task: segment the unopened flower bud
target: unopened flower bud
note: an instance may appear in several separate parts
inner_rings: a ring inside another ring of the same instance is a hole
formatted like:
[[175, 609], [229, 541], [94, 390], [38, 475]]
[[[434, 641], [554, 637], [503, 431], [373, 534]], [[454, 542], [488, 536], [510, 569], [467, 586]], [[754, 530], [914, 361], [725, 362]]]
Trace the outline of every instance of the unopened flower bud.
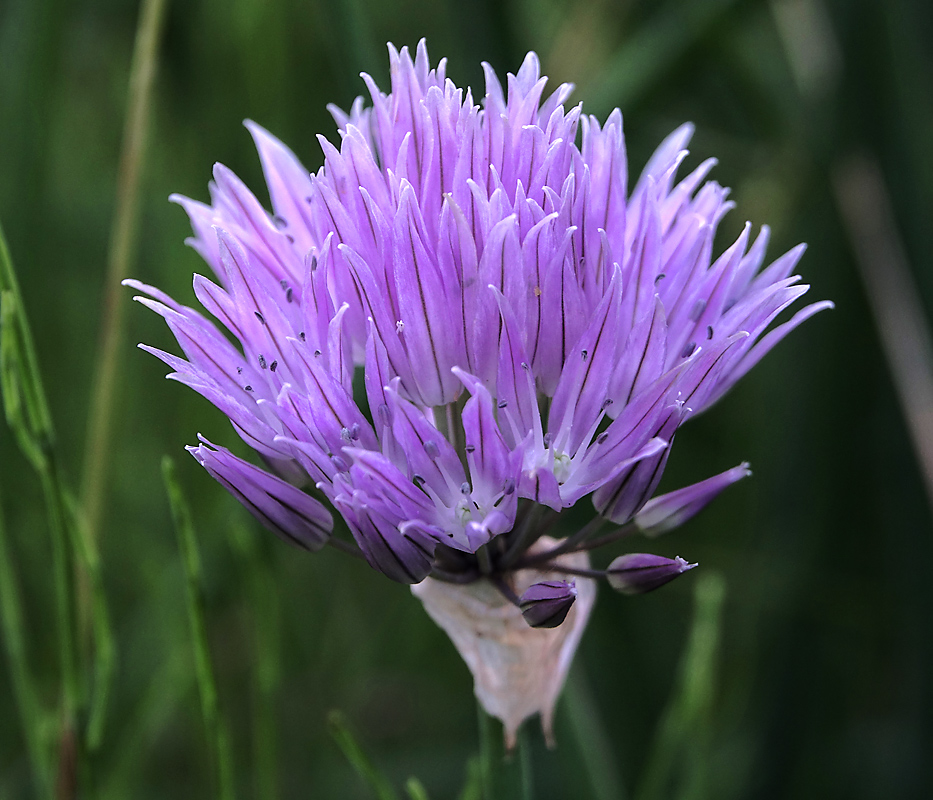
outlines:
[[650, 537], [658, 536], [681, 525], [701, 510], [727, 487], [751, 474], [748, 463], [743, 464], [700, 482], [654, 498], [648, 502], [634, 518], [634, 523], [643, 534]]
[[613, 589], [625, 594], [642, 594], [656, 589], [672, 580], [681, 574], [697, 566], [697, 563], [690, 563], [678, 556], [673, 559], [646, 553], [635, 553], [621, 556], [615, 559], [606, 570], [606, 576]]
[[526, 622], [533, 628], [554, 628], [562, 624], [576, 598], [577, 593], [574, 581], [543, 581], [532, 585], [521, 596], [519, 602], [522, 614]]

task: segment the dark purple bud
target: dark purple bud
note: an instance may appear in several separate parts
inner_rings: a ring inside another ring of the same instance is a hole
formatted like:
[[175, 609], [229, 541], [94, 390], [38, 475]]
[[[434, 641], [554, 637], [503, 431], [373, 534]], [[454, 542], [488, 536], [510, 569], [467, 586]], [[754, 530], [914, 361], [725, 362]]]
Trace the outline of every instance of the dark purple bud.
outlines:
[[701, 510], [721, 492], [734, 483], [751, 474], [748, 463], [743, 464], [700, 482], [652, 499], [635, 515], [634, 523], [643, 534], [650, 537], [658, 536], [681, 525]]
[[684, 572], [694, 568], [697, 564], [691, 564], [678, 556], [673, 559], [646, 553], [635, 553], [621, 556], [615, 559], [606, 570], [606, 576], [612, 588], [622, 593], [631, 595], [647, 593], [669, 582]]
[[574, 581], [543, 581], [532, 585], [524, 592], [519, 600], [520, 609], [526, 622], [533, 628], [554, 628], [560, 625], [565, 619], [576, 598], [577, 593]]

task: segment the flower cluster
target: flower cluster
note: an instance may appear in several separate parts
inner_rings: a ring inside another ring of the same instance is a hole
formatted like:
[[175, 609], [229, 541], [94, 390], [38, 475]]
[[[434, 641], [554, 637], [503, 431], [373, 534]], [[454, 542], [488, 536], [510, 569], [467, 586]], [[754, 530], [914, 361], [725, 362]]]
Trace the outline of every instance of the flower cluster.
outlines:
[[[333, 510], [339, 513], [368, 563], [394, 580], [416, 584], [428, 576], [464, 584], [485, 576], [509, 593], [508, 573], [531, 564], [557, 566], [556, 558], [640, 530], [652, 535], [679, 524], [748, 472], [746, 464], [672, 494], [652, 499], [679, 426], [717, 400], [787, 333], [830, 303], [811, 304], [774, 328], [774, 319], [808, 290], [792, 273], [804, 249], [801, 245], [762, 269], [769, 230], [752, 237], [749, 225], [726, 251], [714, 258], [712, 239], [730, 204], [727, 190], [707, 178], [713, 158], [677, 180], [693, 128], [685, 124], [664, 140], [630, 190], [621, 114], [615, 110], [603, 124], [565, 103], [573, 87], [565, 84], [546, 97], [537, 57], [531, 52], [504, 88], [489, 66], [481, 104], [446, 78], [444, 60], [432, 70], [423, 41], [414, 56], [390, 47], [392, 92], [385, 94], [364, 74], [372, 105], [358, 98], [348, 113], [332, 108], [340, 133], [339, 148], [321, 136], [325, 165], [311, 175], [284, 145], [253, 122], [247, 123], [259, 152], [274, 211], [270, 213], [228, 168], [215, 166], [210, 205], [179, 196], [195, 231], [189, 242], [212, 268], [215, 280], [196, 275], [193, 289], [202, 306], [240, 342], [237, 348], [202, 314], [141, 283], [127, 282], [148, 296], [140, 300], [165, 318], [186, 358], [145, 347], [175, 370], [170, 376], [194, 388], [221, 410], [268, 467], [262, 470], [204, 439], [190, 451], [206, 469], [273, 532], [312, 551], [331, 541], [353, 546], [333, 534]], [[621, 591], [647, 591], [690, 568], [686, 561], [635, 553], [600, 574]], [[559, 625], [576, 594], [572, 583], [555, 579], [514, 598], [531, 624]], [[589, 497], [597, 512], [594, 522], [544, 552], [529, 550], [567, 508]]]

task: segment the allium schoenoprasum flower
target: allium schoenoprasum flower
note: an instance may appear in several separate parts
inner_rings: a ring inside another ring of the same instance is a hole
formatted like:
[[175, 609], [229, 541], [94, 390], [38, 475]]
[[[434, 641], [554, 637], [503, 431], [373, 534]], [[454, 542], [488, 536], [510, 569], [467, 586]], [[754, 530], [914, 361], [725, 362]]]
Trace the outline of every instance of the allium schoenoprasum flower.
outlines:
[[[684, 124], [663, 141], [631, 187], [620, 111], [601, 122], [566, 103], [573, 87], [564, 83], [548, 96], [533, 52], [504, 86], [487, 64], [485, 94], [480, 103], [445, 77], [444, 60], [432, 70], [423, 41], [414, 56], [390, 46], [391, 93], [385, 94], [364, 74], [371, 105], [358, 98], [348, 113], [332, 107], [340, 143], [319, 136], [324, 165], [311, 175], [282, 143], [250, 121], [271, 198], [271, 214], [227, 167], [215, 166], [210, 205], [179, 196], [195, 233], [190, 240], [215, 277], [194, 276], [194, 292], [202, 307], [240, 343], [235, 347], [207, 317], [138, 282], [127, 282], [148, 296], [140, 300], [165, 318], [186, 357], [146, 347], [229, 417], [237, 433], [265, 462], [265, 471], [204, 440], [190, 452], [267, 527], [310, 550], [334, 540], [358, 548], [372, 566], [398, 582], [495, 586], [519, 618], [520, 571], [535, 571], [546, 585], [577, 575], [576, 594], [600, 573], [578, 559], [589, 548], [643, 529], [656, 533], [684, 521], [727, 486], [748, 474], [746, 464], [652, 502], [650, 520], [638, 517], [658, 485], [678, 426], [714, 403], [785, 335], [830, 302], [810, 304], [776, 326], [774, 320], [808, 290], [793, 273], [805, 247], [798, 246], [763, 268], [769, 231], [746, 229], [721, 255], [712, 250], [717, 225], [732, 206], [726, 189], [706, 178], [716, 161], [709, 159], [678, 180], [693, 127]], [[568, 535], [560, 526], [561, 511], [584, 501], [595, 506], [594, 522]], [[356, 545], [332, 531], [335, 515], [342, 517]]]

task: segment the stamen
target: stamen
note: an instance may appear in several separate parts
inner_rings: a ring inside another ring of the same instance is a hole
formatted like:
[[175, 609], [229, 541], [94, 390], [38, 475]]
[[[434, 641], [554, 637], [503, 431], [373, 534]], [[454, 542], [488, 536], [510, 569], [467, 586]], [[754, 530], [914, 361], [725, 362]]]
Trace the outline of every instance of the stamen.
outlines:
[[688, 358], [693, 353], [696, 348], [696, 342], [689, 342], [683, 350], [681, 354], [681, 358]]
[[265, 325], [265, 321], [263, 316], [258, 310], [253, 312], [258, 320], [259, 320], [260, 324]]
[[436, 443], [432, 440], [429, 440], [424, 443], [424, 449], [426, 453], [432, 460], [438, 458], [440, 454], [439, 449]]
[[277, 360], [273, 360], [269, 367], [271, 372], [275, 372], [277, 368]]
[[266, 369], [267, 367], [266, 361], [263, 355], [261, 353], [258, 357], [258, 359], [259, 365], [261, 369]]

